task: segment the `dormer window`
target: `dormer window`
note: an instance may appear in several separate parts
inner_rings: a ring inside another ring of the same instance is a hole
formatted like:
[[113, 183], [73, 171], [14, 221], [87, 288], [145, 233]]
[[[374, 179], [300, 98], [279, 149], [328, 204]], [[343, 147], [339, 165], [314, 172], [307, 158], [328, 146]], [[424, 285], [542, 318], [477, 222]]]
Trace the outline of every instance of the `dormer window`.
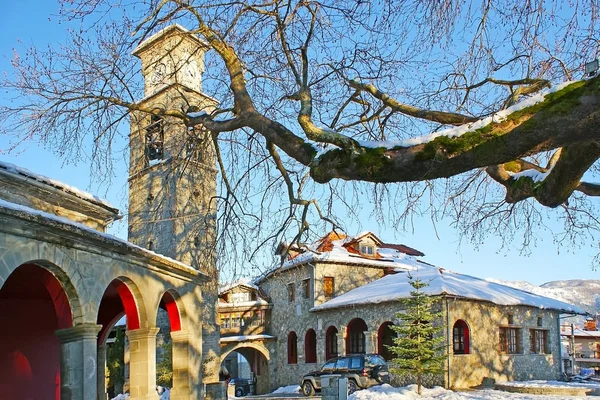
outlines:
[[360, 247], [360, 253], [367, 256], [371, 256], [371, 257], [375, 255], [375, 246], [374, 246], [370, 244], [361, 244]]

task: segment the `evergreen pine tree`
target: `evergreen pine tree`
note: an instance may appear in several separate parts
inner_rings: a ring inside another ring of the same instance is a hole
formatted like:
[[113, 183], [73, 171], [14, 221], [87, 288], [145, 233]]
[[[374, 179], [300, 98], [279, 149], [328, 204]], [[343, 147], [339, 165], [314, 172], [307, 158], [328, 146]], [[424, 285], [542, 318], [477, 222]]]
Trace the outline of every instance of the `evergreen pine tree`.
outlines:
[[391, 328], [398, 334], [394, 341], [394, 345], [388, 348], [397, 356], [392, 360], [391, 367], [392, 372], [398, 375], [416, 375], [417, 381], [418, 394], [421, 395], [423, 378], [424, 374], [441, 374], [444, 370], [444, 338], [441, 334], [444, 328], [443, 324], [434, 324], [434, 321], [443, 321], [442, 311], [436, 312], [434, 308], [439, 299], [431, 297], [421, 290], [429, 284], [409, 275], [409, 282], [413, 289], [410, 293], [410, 297], [400, 301], [406, 310], [395, 315], [402, 322], [397, 326]]

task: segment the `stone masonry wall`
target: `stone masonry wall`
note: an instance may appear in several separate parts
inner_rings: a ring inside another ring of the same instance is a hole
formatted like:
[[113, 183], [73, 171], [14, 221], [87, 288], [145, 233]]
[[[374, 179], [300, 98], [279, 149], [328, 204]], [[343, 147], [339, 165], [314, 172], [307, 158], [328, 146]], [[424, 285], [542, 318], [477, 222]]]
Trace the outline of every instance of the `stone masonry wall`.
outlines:
[[[336, 280], [336, 295], [338, 279], [345, 292], [353, 285], [359, 286], [377, 278], [381, 271], [370, 269], [359, 269], [346, 266], [317, 264], [313, 275], [312, 266], [303, 266], [270, 278], [260, 285], [271, 297], [273, 304], [272, 322], [273, 334], [277, 337], [276, 352], [270, 364], [272, 387], [297, 384], [302, 375], [321, 366], [325, 360], [325, 334], [330, 325], [338, 329], [338, 352], [344, 354], [347, 323], [356, 318], [362, 318], [367, 325], [366, 340], [366, 352], [378, 352], [378, 329], [386, 322], [399, 323], [394, 314], [402, 309], [398, 302], [359, 306], [311, 312], [310, 308], [322, 298], [321, 280], [323, 276], [334, 276]], [[462, 355], [450, 354], [446, 366], [450, 365], [450, 374], [428, 377], [425, 383], [429, 385], [447, 384], [451, 387], [464, 388], [481, 384], [486, 377], [498, 381], [536, 379], [557, 379], [560, 375], [558, 328], [558, 312], [523, 306], [506, 307], [484, 302], [450, 299], [448, 303], [448, 325], [444, 333], [452, 342], [452, 327], [458, 319], [464, 320], [470, 328], [470, 354]], [[499, 352], [499, 326], [507, 326], [507, 314], [513, 314], [514, 326], [519, 328], [522, 354], [506, 355]], [[529, 329], [542, 329], [547, 331], [549, 354], [530, 354], [529, 343]], [[306, 363], [304, 357], [304, 339], [308, 329], [314, 329], [317, 337], [317, 363]], [[292, 331], [297, 334], [298, 362], [294, 364], [287, 364], [287, 338]], [[312, 299], [303, 299], [300, 292], [302, 279], [317, 277], [311, 284]], [[287, 284], [291, 282], [296, 282], [296, 301], [291, 304], [288, 300]], [[398, 384], [414, 383], [410, 377], [393, 377], [392, 382]], [[542, 327], [537, 326], [538, 317], [541, 317]], [[441, 306], [446, 307], [445, 301]]]
[[[450, 355], [449, 360], [450, 370], [448, 387], [459, 388], [469, 387], [482, 384], [484, 378], [491, 378], [497, 382], [539, 379], [558, 379], [560, 375], [560, 365], [559, 314], [553, 311], [524, 306], [500, 306], [488, 303], [463, 300], [449, 300], [449, 321], [448, 334], [451, 334], [452, 325], [460, 318], [466, 322], [470, 330], [470, 354], [460, 355]], [[512, 314], [514, 319], [513, 327], [519, 328], [519, 335], [521, 354], [499, 354], [499, 328], [508, 326], [507, 314]], [[549, 354], [530, 354], [530, 329], [542, 329], [547, 331]], [[538, 317], [541, 317], [542, 327], [537, 326]]]

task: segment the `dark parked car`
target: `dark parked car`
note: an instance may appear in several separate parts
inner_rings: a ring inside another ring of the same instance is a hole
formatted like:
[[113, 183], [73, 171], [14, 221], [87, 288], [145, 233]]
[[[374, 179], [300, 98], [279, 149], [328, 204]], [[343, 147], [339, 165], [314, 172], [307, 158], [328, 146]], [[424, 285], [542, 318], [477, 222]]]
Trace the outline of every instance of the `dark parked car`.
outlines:
[[390, 378], [387, 364], [381, 356], [373, 354], [358, 354], [336, 357], [327, 361], [320, 370], [311, 372], [303, 376], [300, 383], [302, 393], [306, 396], [310, 396], [321, 390], [321, 375], [338, 374], [348, 378], [348, 392], [352, 393], [358, 390], [385, 383], [389, 383]]
[[234, 392], [236, 397], [241, 397], [245, 396], [249, 394], [253, 394], [254, 390], [254, 385], [250, 379], [238, 378], [233, 378], [229, 380], [228, 386], [235, 386], [235, 390]]

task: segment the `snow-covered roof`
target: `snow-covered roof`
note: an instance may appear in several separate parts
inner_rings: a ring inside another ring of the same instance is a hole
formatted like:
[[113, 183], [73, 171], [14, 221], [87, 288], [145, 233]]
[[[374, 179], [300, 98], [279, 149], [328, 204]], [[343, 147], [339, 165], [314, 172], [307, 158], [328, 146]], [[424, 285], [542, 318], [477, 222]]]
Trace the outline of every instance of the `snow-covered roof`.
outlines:
[[253, 283], [259, 283], [270, 275], [304, 264], [318, 262], [339, 263], [372, 267], [386, 268], [406, 270], [411, 270], [422, 264], [416, 257], [407, 254], [399, 249], [404, 248], [412, 250], [419, 254], [423, 254], [416, 250], [403, 245], [397, 245], [381, 244], [388, 247], [377, 247], [378, 258], [369, 257], [354, 253], [346, 245], [354, 241], [358, 238], [363, 237], [368, 234], [376, 236], [369, 232], [363, 232], [359, 236], [353, 237], [340, 236], [343, 238], [336, 240], [331, 240], [331, 246], [327, 246], [328, 251], [319, 251], [323, 246], [323, 239], [328, 237], [328, 235], [312, 244], [302, 248], [304, 252], [286, 261], [282, 264], [278, 264], [273, 268], [263, 275], [255, 279]]
[[82, 199], [109, 209], [118, 215], [118, 209], [106, 200], [67, 184], [59, 181], [31, 171], [13, 164], [0, 161], [0, 169], [8, 173], [21, 176], [58, 189]]
[[250, 281], [250, 279], [243, 279], [238, 281], [222, 285], [219, 289], [219, 294], [225, 293], [226, 292], [236, 287], [241, 286], [250, 289], [255, 290], [259, 290], [259, 287]]
[[109, 242], [117, 243], [143, 254], [149, 258], [154, 258], [175, 266], [188, 272], [192, 272], [197, 275], [203, 275], [199, 271], [189, 265], [160, 254], [154, 252], [112, 235], [102, 232], [96, 230], [87, 226], [69, 219], [21, 205], [8, 202], [0, 199], [0, 210], [2, 208], [22, 213], [31, 218], [40, 218], [60, 224], [66, 227], [74, 228], [83, 231], [87, 234]]
[[570, 304], [478, 278], [449, 271], [444, 269], [422, 264], [409, 272], [399, 272], [382, 278], [348, 292], [312, 308], [311, 311], [318, 311], [352, 306], [357, 305], [376, 304], [396, 301], [410, 296], [410, 292], [414, 290], [409, 281], [409, 275], [429, 284], [421, 290], [427, 294], [435, 296], [443, 295], [452, 297], [492, 302], [498, 305], [522, 305], [554, 310], [574, 314], [585, 314], [586, 312], [580, 308]]
[[231, 302], [219, 302], [218, 305], [219, 308], [234, 308], [240, 307], [247, 308], [264, 306], [268, 306], [269, 304], [266, 300], [262, 299], [259, 299], [251, 301]]
[[264, 334], [258, 334], [256, 335], [247, 335], [231, 336], [221, 337], [220, 340], [221, 343], [228, 342], [238, 342], [249, 341], [258, 340], [275, 339], [275, 336]]
[[[595, 330], [597, 331], [584, 330], [579, 328], [575, 328], [573, 332], [573, 336], [585, 338], [587, 337], [592, 338], [600, 338], [600, 331]], [[571, 334], [570, 329], [562, 332], [560, 333], [564, 336], [571, 336]]]

